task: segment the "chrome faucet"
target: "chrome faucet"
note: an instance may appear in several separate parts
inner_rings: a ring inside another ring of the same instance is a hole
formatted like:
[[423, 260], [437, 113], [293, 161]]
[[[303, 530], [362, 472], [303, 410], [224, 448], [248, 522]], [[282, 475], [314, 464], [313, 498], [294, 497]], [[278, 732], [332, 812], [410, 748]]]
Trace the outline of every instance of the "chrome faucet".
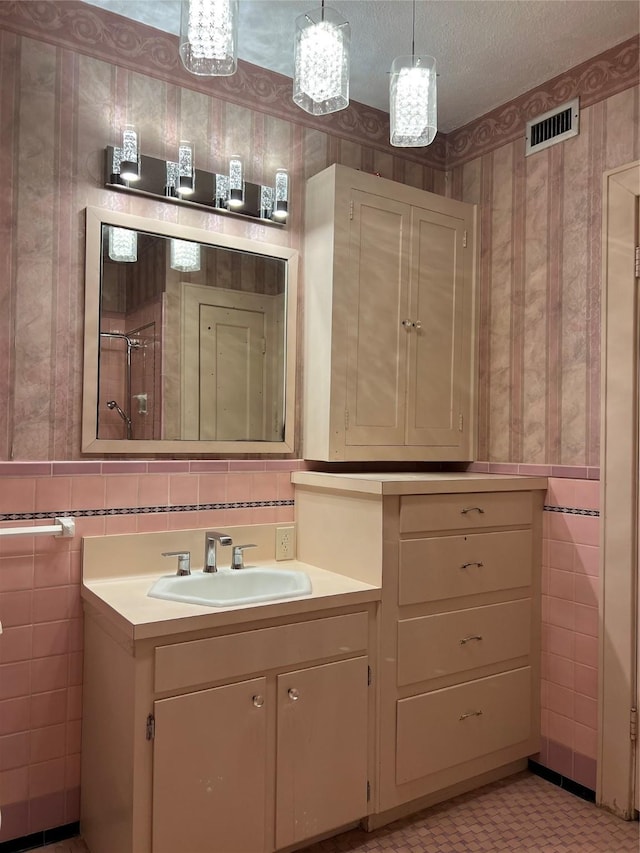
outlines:
[[212, 530], [205, 533], [205, 549], [203, 567], [203, 572], [212, 573], [217, 572], [217, 566], [216, 543], [227, 546], [232, 544], [232, 538], [226, 534]]

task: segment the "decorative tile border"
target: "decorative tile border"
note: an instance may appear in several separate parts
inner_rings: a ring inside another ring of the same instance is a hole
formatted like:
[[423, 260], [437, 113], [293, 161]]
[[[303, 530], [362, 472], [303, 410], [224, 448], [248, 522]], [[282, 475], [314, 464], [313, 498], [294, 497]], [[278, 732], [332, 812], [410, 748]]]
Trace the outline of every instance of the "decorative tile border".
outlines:
[[50, 511], [46, 512], [0, 513], [0, 522], [49, 520], [54, 517], [72, 517], [77, 518], [169, 513], [200, 511], [295, 506], [294, 499], [274, 500], [177, 505], [91, 509]]
[[563, 513], [574, 515], [596, 517], [600, 517], [600, 512], [597, 510], [562, 506], [544, 505], [543, 510], [548, 512]]
[[471, 462], [463, 468], [467, 471], [478, 473], [504, 474], [576, 479], [581, 480], [600, 480], [600, 468], [595, 466], [578, 466], [496, 462], [485, 462]]
[[290, 472], [301, 469], [306, 463], [299, 459], [203, 460], [137, 460], [91, 460], [39, 462], [0, 462], [0, 477], [31, 477], [129, 474], [232, 473], [250, 472], [255, 473], [267, 473]]

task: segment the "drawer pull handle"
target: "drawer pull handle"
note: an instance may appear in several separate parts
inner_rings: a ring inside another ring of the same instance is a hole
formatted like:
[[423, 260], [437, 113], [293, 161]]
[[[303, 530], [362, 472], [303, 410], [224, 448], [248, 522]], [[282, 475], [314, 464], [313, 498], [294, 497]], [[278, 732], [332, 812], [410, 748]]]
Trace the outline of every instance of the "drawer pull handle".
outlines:
[[289, 698], [293, 701], [297, 701], [299, 699], [300, 695], [298, 690], [294, 688], [292, 688], [288, 690], [288, 694]]
[[253, 705], [258, 708], [261, 708], [264, 704], [265, 700], [263, 696], [258, 694], [259, 695], [254, 695], [252, 698]]
[[484, 565], [482, 561], [470, 561], [472, 562], [467, 562], [461, 565], [460, 569], [466, 569], [473, 566], [478, 567], [483, 567], [483, 564]]
[[461, 509], [461, 514], [466, 514], [475, 511], [479, 513], [480, 514], [484, 514], [485, 511], [481, 507], [475, 506], [471, 507], [469, 507]]
[[462, 721], [470, 717], [479, 716], [483, 714], [482, 710], [477, 710], [475, 711], [467, 712], [460, 715], [459, 720]]
[[460, 644], [463, 645], [471, 641], [480, 641], [484, 638], [480, 635], [470, 635], [466, 637], [459, 640]]

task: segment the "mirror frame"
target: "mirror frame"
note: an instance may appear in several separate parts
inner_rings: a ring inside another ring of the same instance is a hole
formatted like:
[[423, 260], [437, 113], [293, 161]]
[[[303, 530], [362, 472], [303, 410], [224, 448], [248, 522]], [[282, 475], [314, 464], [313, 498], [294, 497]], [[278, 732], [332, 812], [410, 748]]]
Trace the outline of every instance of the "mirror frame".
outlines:
[[[297, 292], [299, 255], [298, 251], [287, 247], [187, 226], [96, 207], [86, 207], [86, 220], [84, 350], [81, 452], [93, 454], [167, 454], [185, 456], [204, 455], [231, 455], [294, 454], [294, 435], [297, 331]], [[102, 225], [112, 225], [178, 239], [283, 259], [287, 266], [286, 287], [285, 348], [284, 371], [284, 435], [282, 441], [225, 441], [185, 439], [157, 440], [97, 439], [98, 417], [99, 343], [101, 292]]]

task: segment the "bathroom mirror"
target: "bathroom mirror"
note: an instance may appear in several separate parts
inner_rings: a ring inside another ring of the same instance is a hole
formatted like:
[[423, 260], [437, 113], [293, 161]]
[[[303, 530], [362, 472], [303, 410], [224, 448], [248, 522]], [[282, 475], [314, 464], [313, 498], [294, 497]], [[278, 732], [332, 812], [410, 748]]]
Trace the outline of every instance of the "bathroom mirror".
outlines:
[[97, 208], [87, 208], [84, 367], [82, 449], [86, 453], [147, 454], [235, 454], [293, 453], [293, 438], [298, 252], [289, 248]]

